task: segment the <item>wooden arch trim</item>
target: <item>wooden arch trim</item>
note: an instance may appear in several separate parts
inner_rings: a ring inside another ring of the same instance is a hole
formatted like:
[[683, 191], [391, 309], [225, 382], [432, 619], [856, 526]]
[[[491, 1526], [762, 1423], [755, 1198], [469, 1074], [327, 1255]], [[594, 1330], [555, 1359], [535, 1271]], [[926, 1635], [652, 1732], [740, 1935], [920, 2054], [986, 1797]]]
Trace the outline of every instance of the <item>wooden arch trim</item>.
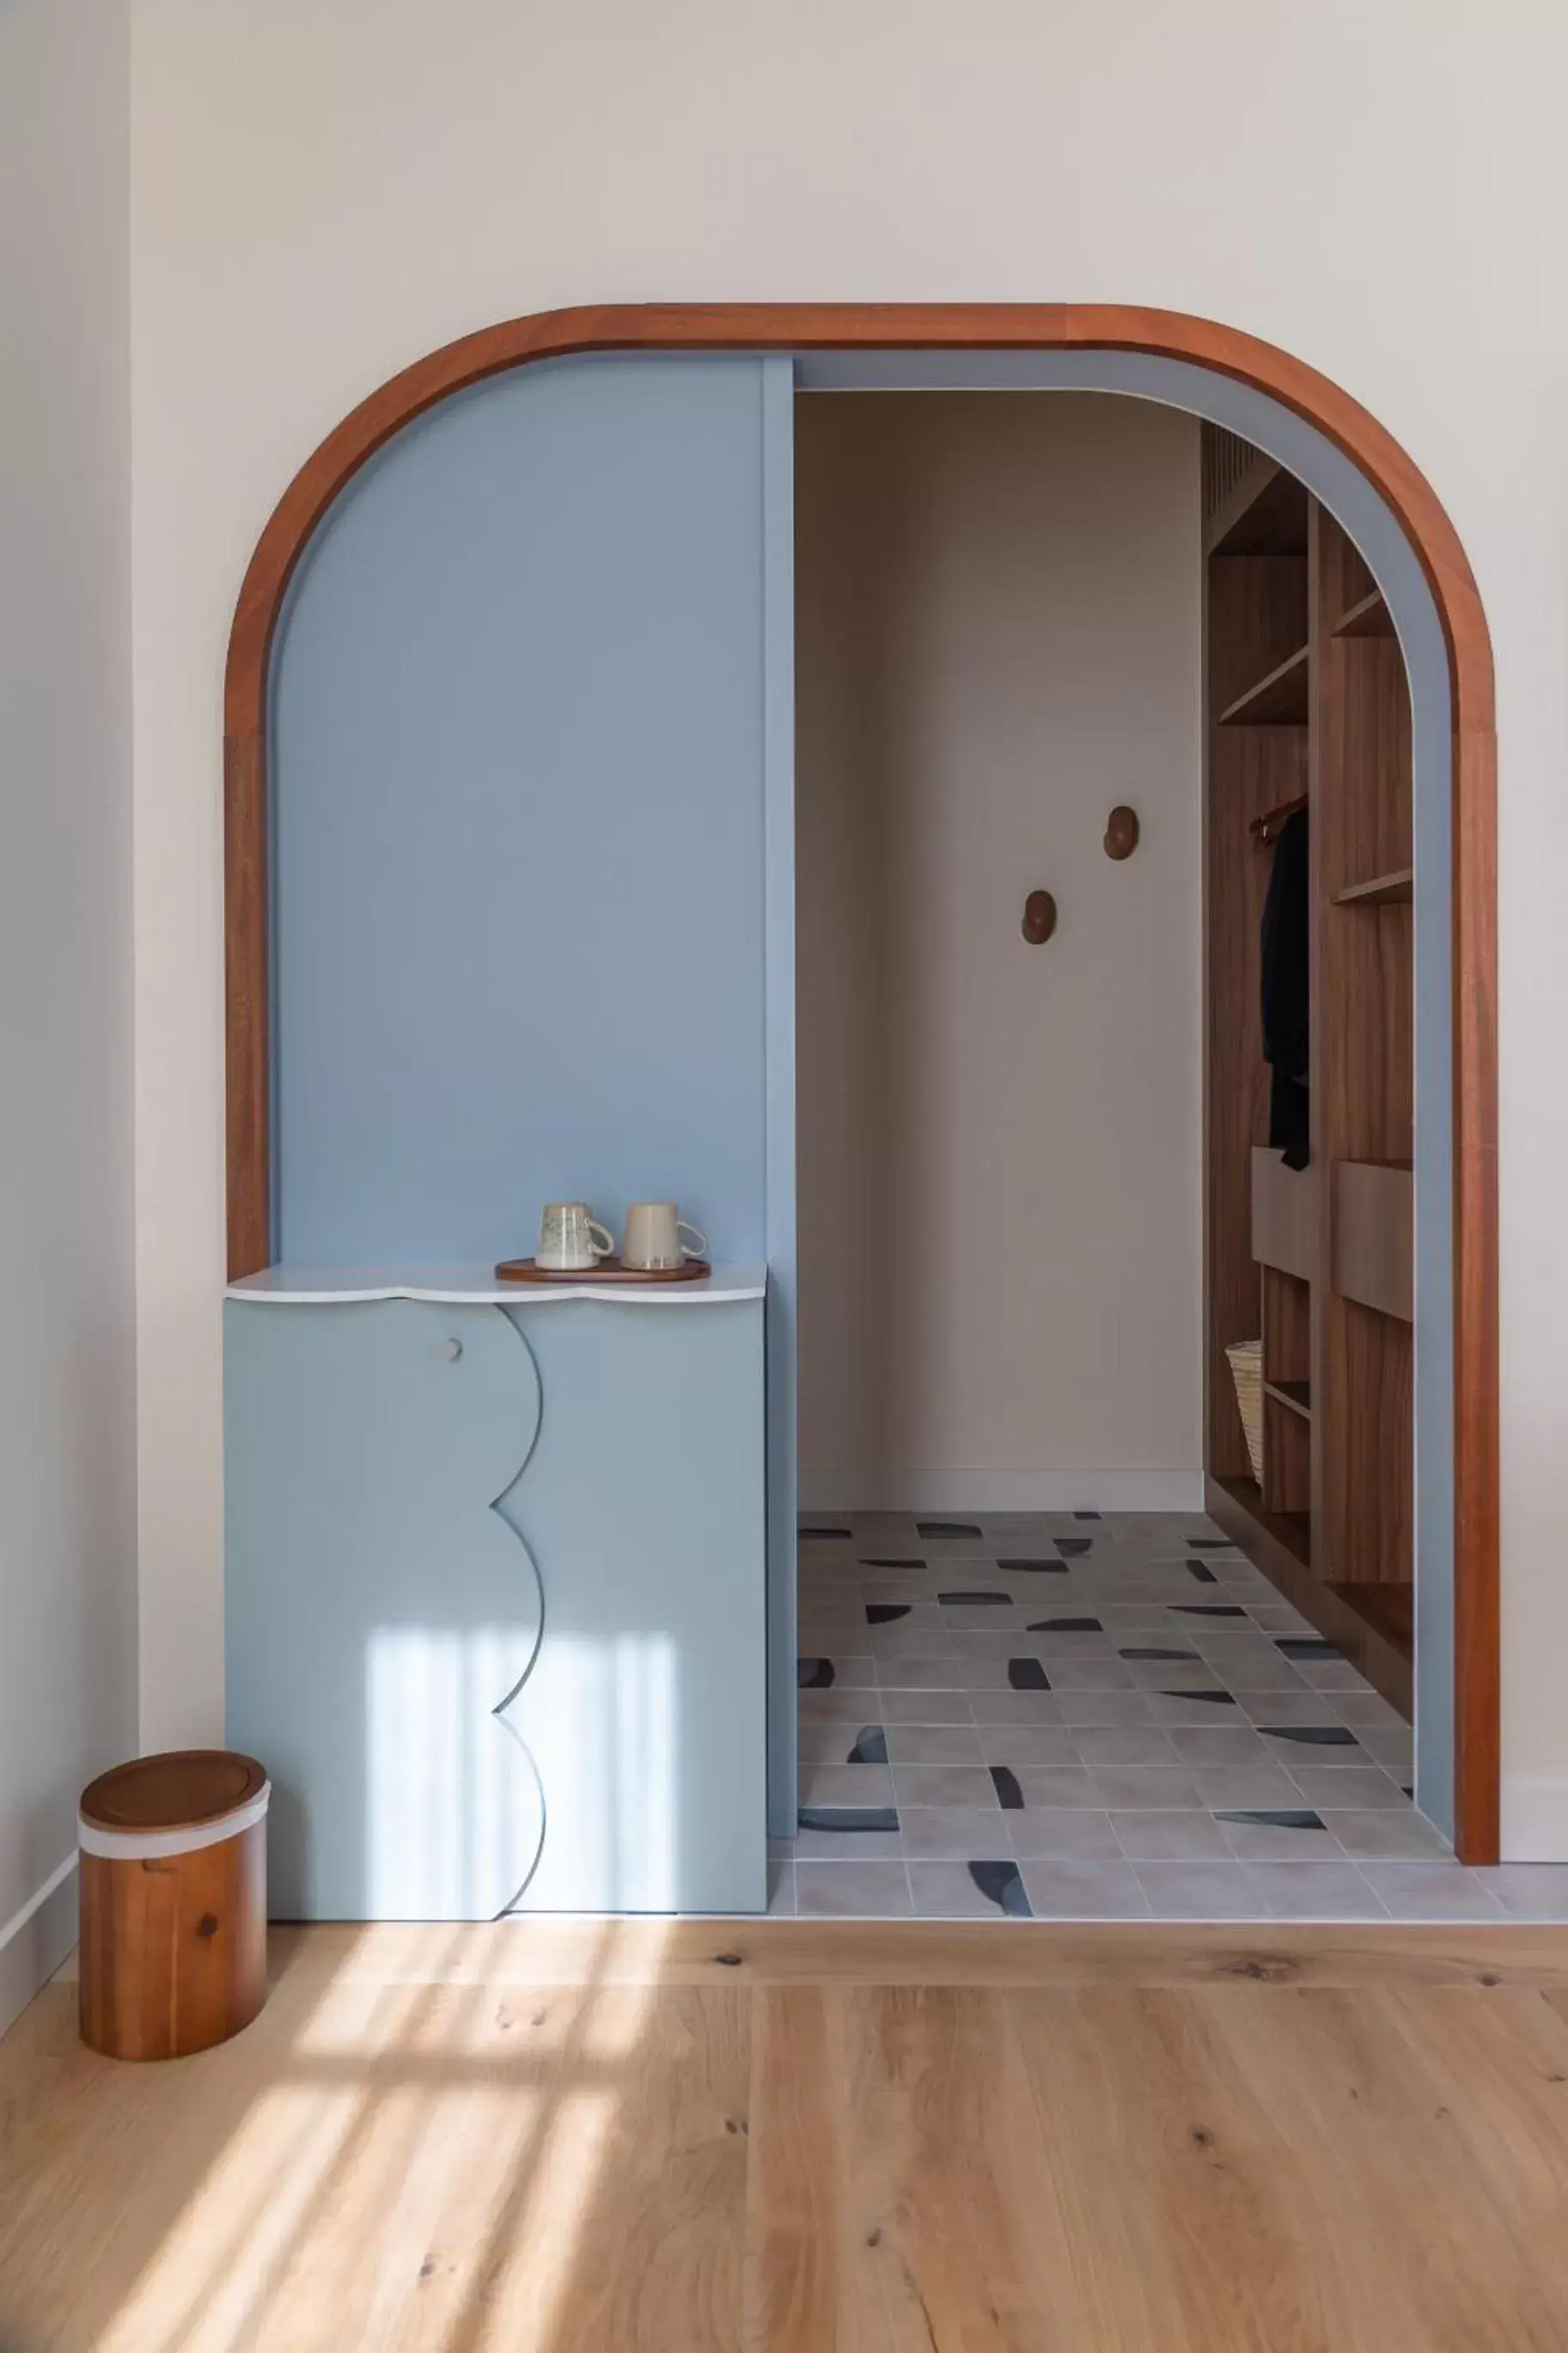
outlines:
[[1435, 491], [1407, 454], [1360, 404], [1313, 368], [1255, 337], [1186, 314], [1121, 305], [700, 304], [578, 307], [522, 317], [471, 333], [419, 360], [372, 393], [331, 431], [293, 478], [261, 535], [244, 577], [229, 640], [225, 691], [228, 1270], [233, 1280], [270, 1261], [269, 1087], [266, 718], [270, 649], [287, 588], [315, 527], [356, 471], [399, 429], [448, 395], [532, 359], [616, 350], [1114, 349], [1182, 360], [1249, 385], [1310, 422], [1356, 466], [1400, 521], [1430, 585], [1447, 645], [1452, 691], [1456, 1820], [1458, 1852], [1468, 1862], [1496, 1860], [1499, 1838], [1500, 1695], [1500, 1445], [1496, 1015], [1496, 738], [1493, 659], [1484, 609], [1462, 543]]

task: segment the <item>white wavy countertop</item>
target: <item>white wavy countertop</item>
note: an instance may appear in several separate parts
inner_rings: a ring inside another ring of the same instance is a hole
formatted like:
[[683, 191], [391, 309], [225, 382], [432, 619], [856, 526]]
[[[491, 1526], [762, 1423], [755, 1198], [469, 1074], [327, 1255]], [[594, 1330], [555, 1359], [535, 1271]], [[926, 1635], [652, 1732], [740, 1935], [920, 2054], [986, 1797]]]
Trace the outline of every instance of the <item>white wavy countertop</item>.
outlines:
[[400, 1299], [442, 1303], [547, 1306], [574, 1300], [595, 1300], [626, 1305], [671, 1307], [763, 1300], [766, 1292], [766, 1267], [760, 1263], [716, 1262], [710, 1278], [687, 1282], [540, 1284], [500, 1282], [491, 1266], [421, 1267], [406, 1266], [312, 1267], [275, 1265], [227, 1285], [225, 1295], [229, 1299], [275, 1304], [350, 1303]]

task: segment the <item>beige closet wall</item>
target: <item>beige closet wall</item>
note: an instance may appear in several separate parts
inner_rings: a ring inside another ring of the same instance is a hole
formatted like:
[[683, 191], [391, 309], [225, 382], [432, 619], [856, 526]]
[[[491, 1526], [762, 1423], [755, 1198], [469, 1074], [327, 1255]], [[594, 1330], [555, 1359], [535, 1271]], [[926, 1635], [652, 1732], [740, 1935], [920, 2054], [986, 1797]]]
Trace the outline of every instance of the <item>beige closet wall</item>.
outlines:
[[[1188, 1507], [1200, 1494], [1200, 792], [1198, 437], [1194, 420], [1157, 406], [1105, 395], [805, 395], [797, 403], [802, 1467], [805, 1499], [815, 1505]], [[1143, 841], [1130, 862], [1111, 863], [1100, 846], [1108, 809], [1125, 799], [1141, 812]], [[1020, 938], [1022, 902], [1036, 885], [1058, 896], [1058, 935], [1039, 949]]]

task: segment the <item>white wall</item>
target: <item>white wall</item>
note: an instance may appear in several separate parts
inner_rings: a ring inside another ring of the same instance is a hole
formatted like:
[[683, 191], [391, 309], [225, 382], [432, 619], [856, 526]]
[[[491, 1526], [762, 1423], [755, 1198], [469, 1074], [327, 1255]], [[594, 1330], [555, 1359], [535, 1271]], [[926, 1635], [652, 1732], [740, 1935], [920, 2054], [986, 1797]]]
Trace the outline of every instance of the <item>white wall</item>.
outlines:
[[87, 1778], [137, 1747], [132, 1289], [128, 263], [128, 27], [119, 8], [0, 0], [0, 2030], [74, 1941], [75, 1873], [37, 1902], [75, 1852], [75, 1800]]
[[1337, 0], [1260, 12], [1251, 0], [1111, 0], [1076, 9], [1022, 0], [674, 1], [526, 9], [509, 0], [132, 0], [138, 1111], [144, 1733], [153, 1741], [216, 1730], [220, 1678], [218, 1289], [222, 1272], [219, 682], [227, 622], [248, 550], [291, 472], [351, 404], [406, 360], [477, 324], [559, 302], [648, 298], [1095, 300], [1163, 305], [1239, 324], [1315, 364], [1373, 409], [1432, 479], [1470, 553], [1497, 639], [1501, 744], [1501, 1121], [1505, 1817], [1510, 1851], [1568, 1857], [1568, 1582], [1560, 1565], [1568, 1505], [1562, 1335], [1568, 1324], [1568, 1097], [1553, 1083], [1568, 971], [1560, 877], [1568, 868], [1568, 444], [1561, 397], [1568, 371], [1568, 149], [1560, 126], [1568, 22], [1558, 0]]
[[[1201, 1508], [1201, 1172], [1200, 535], [1196, 420], [1155, 404], [1097, 395], [807, 396], [797, 401], [797, 748], [801, 1464], [806, 1503], [837, 1508]], [[1101, 848], [1108, 811], [1122, 800], [1139, 808], [1143, 839], [1131, 861], [1112, 863]], [[1037, 885], [1057, 895], [1059, 927], [1043, 949], [1021, 938], [1023, 899]]]

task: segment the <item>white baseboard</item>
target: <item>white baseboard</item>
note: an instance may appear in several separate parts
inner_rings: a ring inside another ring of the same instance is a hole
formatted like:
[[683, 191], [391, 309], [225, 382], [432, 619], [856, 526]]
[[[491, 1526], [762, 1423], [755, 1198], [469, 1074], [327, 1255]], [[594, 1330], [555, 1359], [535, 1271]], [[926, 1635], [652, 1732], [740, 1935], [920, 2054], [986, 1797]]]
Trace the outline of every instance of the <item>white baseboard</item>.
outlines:
[[4, 2033], [62, 1963], [78, 1940], [77, 1856], [73, 1852], [0, 1929], [0, 2034]]
[[1077, 1511], [1203, 1513], [1205, 1495], [1202, 1469], [944, 1469], [803, 1471], [799, 1482], [800, 1508], [812, 1513], [847, 1511], [936, 1514], [1052, 1513]]
[[1500, 1855], [1505, 1862], [1532, 1863], [1568, 1862], [1568, 1781], [1503, 1776], [1500, 1790]]

